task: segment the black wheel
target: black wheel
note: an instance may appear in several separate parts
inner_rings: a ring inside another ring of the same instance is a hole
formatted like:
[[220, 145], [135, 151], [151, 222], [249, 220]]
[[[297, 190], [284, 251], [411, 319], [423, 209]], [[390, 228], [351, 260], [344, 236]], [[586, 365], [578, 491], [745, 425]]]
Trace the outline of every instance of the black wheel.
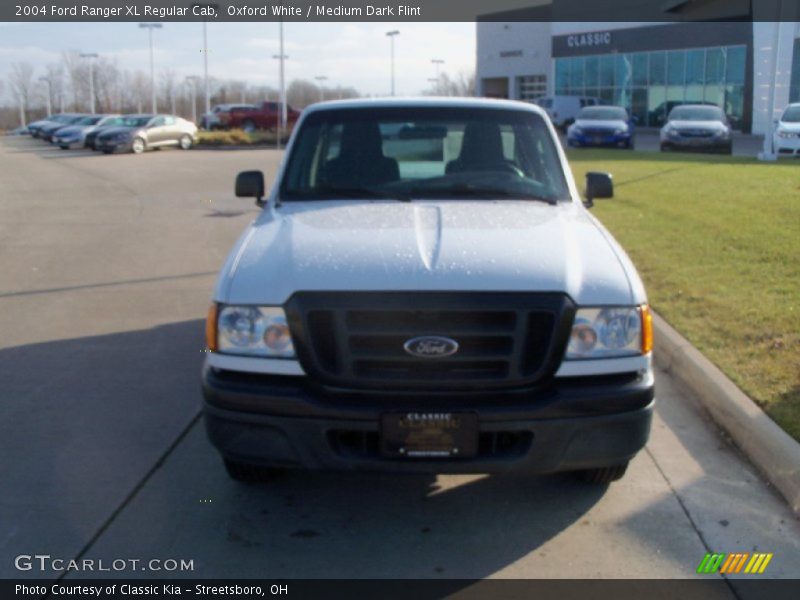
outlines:
[[606, 484], [611, 483], [620, 479], [624, 476], [629, 463], [626, 462], [611, 466], [585, 470], [578, 473], [582, 480], [588, 483], [597, 484]]
[[256, 125], [254, 121], [249, 119], [248, 119], [243, 122], [242, 127], [243, 131], [247, 133], [251, 133], [255, 131], [256, 129]]
[[59, 146], [61, 150], [68, 150], [69, 148], [70, 147], [65, 145], [61, 145]]
[[264, 467], [241, 462], [228, 459], [224, 459], [225, 468], [229, 476], [234, 480], [245, 483], [263, 483], [271, 481], [280, 476], [284, 471], [280, 469]]

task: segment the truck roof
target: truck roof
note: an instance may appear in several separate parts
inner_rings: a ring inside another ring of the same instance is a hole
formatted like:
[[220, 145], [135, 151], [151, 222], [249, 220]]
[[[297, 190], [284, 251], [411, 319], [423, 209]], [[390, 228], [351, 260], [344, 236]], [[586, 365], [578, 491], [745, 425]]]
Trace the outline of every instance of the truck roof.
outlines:
[[524, 110], [536, 113], [542, 116], [546, 116], [546, 112], [537, 105], [525, 102], [510, 100], [486, 98], [458, 97], [388, 97], [386, 98], [365, 98], [327, 101], [313, 104], [304, 109], [304, 113], [329, 110], [351, 109], [388, 108], [442, 107], [505, 110]]

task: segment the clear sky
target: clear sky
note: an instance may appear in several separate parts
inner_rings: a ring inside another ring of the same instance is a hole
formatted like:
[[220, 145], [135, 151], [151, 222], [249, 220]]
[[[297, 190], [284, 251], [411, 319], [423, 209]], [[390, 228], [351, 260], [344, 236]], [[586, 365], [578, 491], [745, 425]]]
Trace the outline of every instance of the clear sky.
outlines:
[[[398, 94], [415, 94], [431, 86], [427, 80], [436, 74], [431, 58], [444, 58], [443, 72], [454, 75], [461, 71], [472, 72], [475, 66], [475, 23], [285, 23], [285, 52], [289, 57], [286, 66], [287, 82], [294, 78], [312, 79], [320, 74], [328, 77], [327, 86], [353, 86], [364, 94], [387, 94], [390, 86], [390, 44], [385, 32], [397, 28], [401, 33], [396, 38], [396, 85]], [[61, 52], [72, 49], [117, 59], [119, 68], [149, 72], [147, 32], [133, 23], [4, 23], [0, 24], [0, 80], [6, 81], [12, 62], [27, 61], [37, 68], [36, 76], [42, 75], [46, 64], [59, 61]], [[209, 75], [224, 79], [239, 79], [250, 83], [277, 86], [278, 66], [272, 56], [278, 53], [278, 23], [220, 23], [208, 24], [209, 50]], [[155, 34], [156, 76], [164, 67], [174, 69], [181, 78], [186, 75], [202, 75], [202, 23], [165, 23]], [[0, 101], [11, 103], [7, 82]]]

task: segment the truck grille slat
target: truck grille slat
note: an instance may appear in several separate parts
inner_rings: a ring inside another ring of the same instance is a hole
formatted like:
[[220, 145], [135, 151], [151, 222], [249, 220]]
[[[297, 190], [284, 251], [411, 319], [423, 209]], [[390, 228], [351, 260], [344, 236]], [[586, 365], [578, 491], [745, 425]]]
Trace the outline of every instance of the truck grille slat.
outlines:
[[[575, 308], [567, 296], [553, 293], [526, 294], [520, 293], [494, 294], [490, 293], [388, 292], [350, 293], [298, 292], [286, 303], [286, 310], [299, 358], [306, 371], [324, 384], [351, 387], [379, 387], [436, 389], [481, 386], [490, 387], [519, 387], [537, 384], [555, 371], [565, 348]], [[404, 348], [405, 343], [417, 336], [443, 336], [458, 342], [458, 351], [450, 356], [422, 357], [411, 355]]]

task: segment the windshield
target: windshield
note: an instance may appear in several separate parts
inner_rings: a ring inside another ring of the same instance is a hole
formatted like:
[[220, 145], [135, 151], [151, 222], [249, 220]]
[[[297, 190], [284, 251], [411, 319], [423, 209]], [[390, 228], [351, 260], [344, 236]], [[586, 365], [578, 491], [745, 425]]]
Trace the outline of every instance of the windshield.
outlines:
[[627, 113], [625, 109], [616, 107], [588, 107], [581, 110], [577, 115], [577, 119], [584, 120], [615, 120], [628, 121]]
[[93, 125], [97, 123], [103, 117], [84, 117], [82, 118], [76, 122], [76, 125]]
[[152, 116], [144, 116], [140, 117], [125, 117], [122, 123], [122, 126], [127, 127], [144, 127], [151, 120]]
[[678, 106], [671, 111], [669, 117], [670, 121], [676, 120], [681, 121], [725, 121], [724, 113], [718, 107], [710, 106]]
[[440, 107], [380, 108], [323, 110], [312, 113], [304, 120], [295, 140], [280, 190], [281, 200], [321, 200], [341, 198], [393, 198], [401, 200], [416, 198], [515, 198], [554, 201], [570, 198], [560, 160], [544, 119], [530, 111]]
[[793, 123], [800, 122], [800, 105], [788, 106], [781, 117], [781, 121], [786, 122]]

